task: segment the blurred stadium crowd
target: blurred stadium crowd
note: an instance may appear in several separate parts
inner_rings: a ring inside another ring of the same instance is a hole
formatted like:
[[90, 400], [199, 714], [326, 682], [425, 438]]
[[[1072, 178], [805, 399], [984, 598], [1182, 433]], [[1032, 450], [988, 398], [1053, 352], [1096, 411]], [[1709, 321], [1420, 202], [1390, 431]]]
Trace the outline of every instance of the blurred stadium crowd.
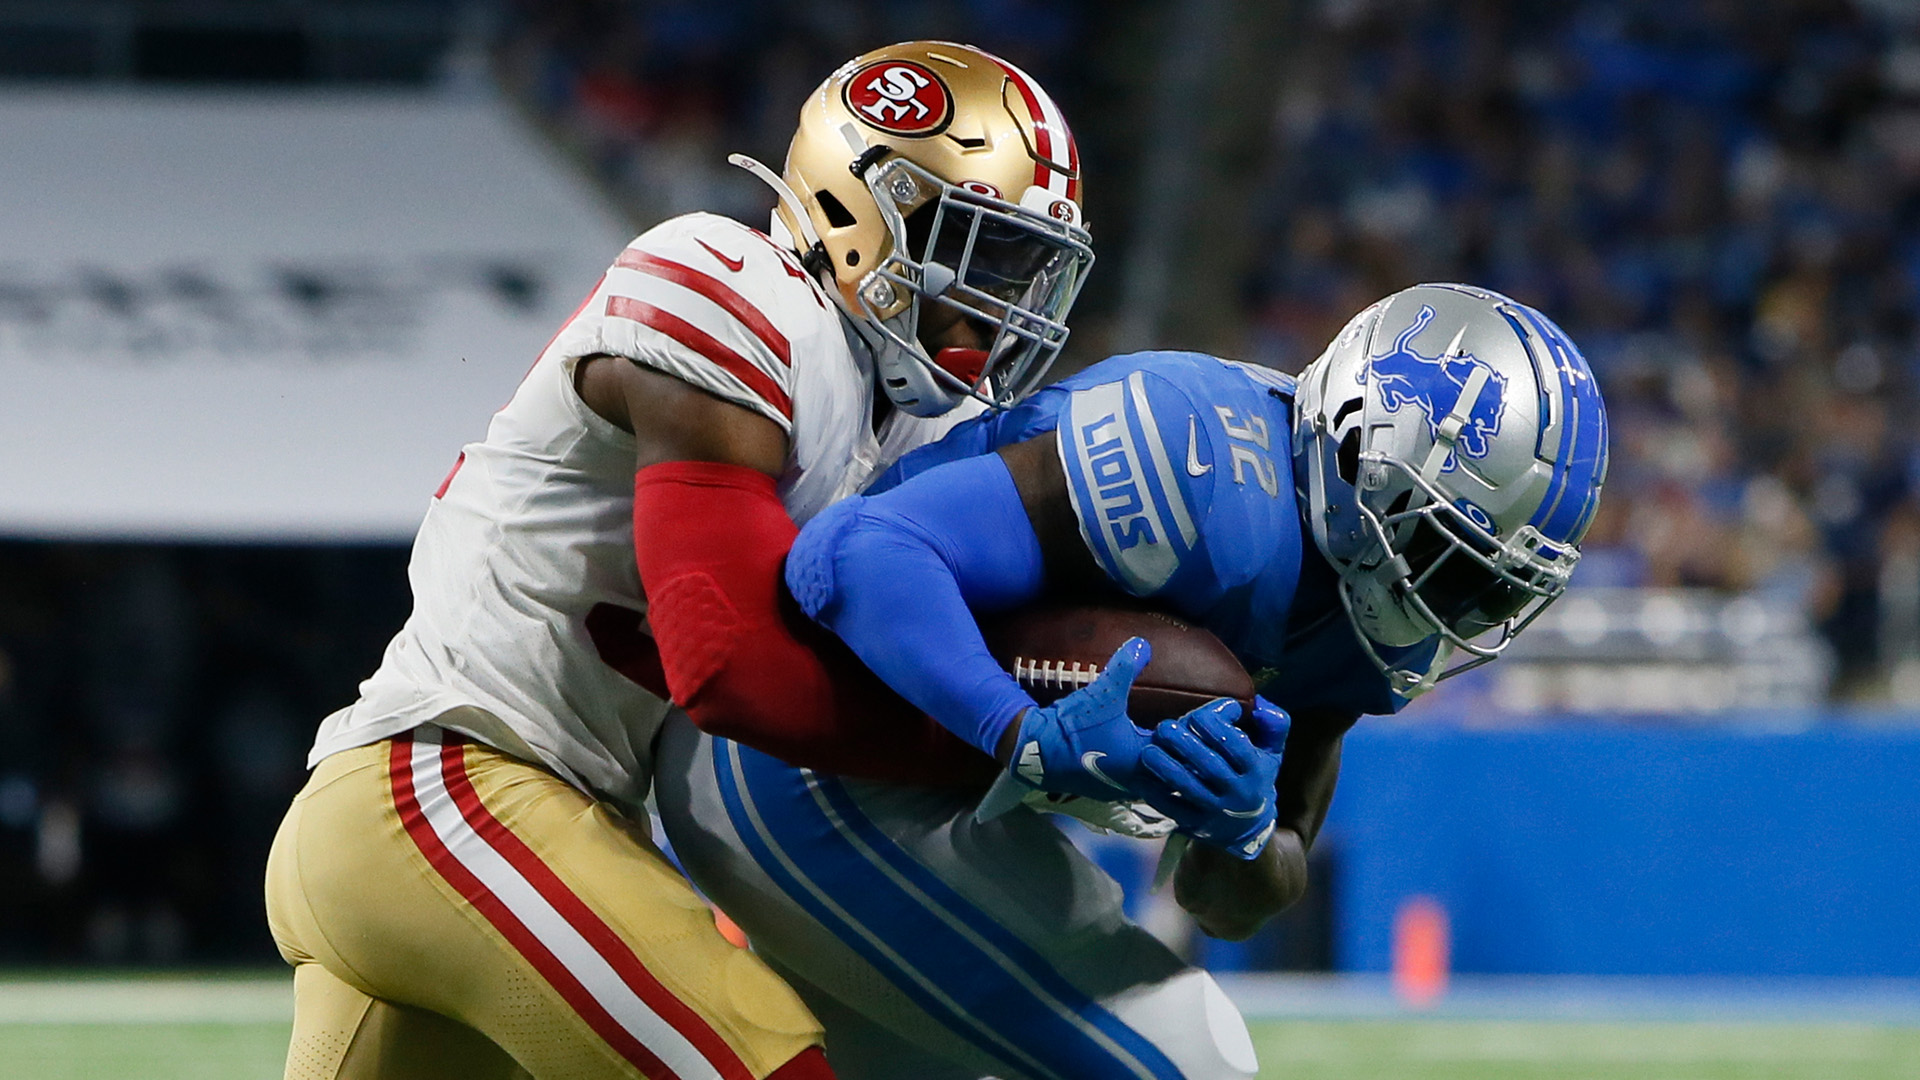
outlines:
[[[1612, 481], [1581, 577], [1585, 584], [1688, 586], [1769, 593], [1807, 612], [1842, 660], [1836, 697], [1920, 702], [1920, 323], [1920, 10], [1897, 0], [1591, 0], [1581, 3], [1320, 0], [1299, 5], [1253, 109], [1269, 112], [1268, 141], [1253, 154], [1255, 259], [1237, 271], [1241, 355], [1296, 371], [1365, 303], [1416, 280], [1467, 280], [1508, 292], [1556, 316], [1583, 346], [1608, 397], [1614, 426]], [[260, 959], [258, 868], [319, 717], [345, 703], [407, 610], [402, 550], [246, 549], [7, 542], [0, 556], [0, 960]], [[838, 61], [906, 36], [963, 38], [1005, 55], [1046, 83], [1078, 126], [1101, 265], [1080, 311], [1070, 365], [1093, 362], [1109, 339], [1128, 236], [1126, 168], [1141, 134], [1104, 103], [1153, 59], [1128, 42], [1087, 48], [1116, 15], [1089, 0], [756, 0], [515, 0], [492, 27], [495, 71], [514, 98], [590, 170], [639, 225], [697, 208], [755, 220], [766, 212], [764, 188], [724, 163], [732, 149], [779, 161], [796, 103]], [[1124, 17], [1157, 17], [1158, 5], [1127, 3]]]
[[[880, 44], [916, 38], [964, 40], [1003, 54], [1048, 86], [1086, 81], [1078, 51], [1099, 6], [1080, 0], [955, 0], [943, 3], [900, 0], [750, 0], [734, 3], [703, 3], [698, 0], [634, 3], [621, 0], [515, 1], [497, 50], [498, 70], [506, 84], [588, 165], [640, 224], [700, 209], [758, 222], [767, 212], [766, 188], [726, 162], [728, 152], [742, 151], [776, 164], [783, 159], [800, 101], [837, 65]], [[1073, 95], [1066, 89], [1055, 91], [1070, 109]]]
[[1250, 270], [1247, 298], [1253, 356], [1286, 367], [1308, 358], [1356, 307], [1412, 280], [1457, 279], [1489, 285], [1553, 313], [1581, 344], [1607, 394], [1614, 431], [1612, 474], [1582, 583], [1756, 589], [1798, 605], [1826, 632], [1841, 661], [1840, 695], [1875, 696], [1898, 662], [1914, 658], [1913, 565], [1920, 536], [1920, 427], [1912, 423], [1920, 350], [1913, 311], [1920, 294], [1920, 42], [1911, 5], [1747, 0], [1741, 2], [1421, 5], [1324, 4], [1284, 71], [1275, 111], [1276, 155], [1262, 218], [1265, 258]]

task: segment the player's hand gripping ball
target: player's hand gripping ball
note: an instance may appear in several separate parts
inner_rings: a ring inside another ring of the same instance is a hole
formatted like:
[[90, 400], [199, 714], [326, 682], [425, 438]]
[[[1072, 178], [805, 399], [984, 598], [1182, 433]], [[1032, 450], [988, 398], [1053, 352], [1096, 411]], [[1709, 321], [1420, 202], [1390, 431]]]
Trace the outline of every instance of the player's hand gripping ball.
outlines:
[[[1231, 652], [1208, 632], [1159, 613], [1112, 604], [1027, 609], [991, 622], [982, 628], [992, 653], [1041, 706], [1023, 714], [1012, 763], [983, 801], [977, 815], [981, 821], [999, 815], [1035, 789], [1105, 801], [1143, 800], [1171, 816], [1176, 807], [1195, 828], [1221, 815], [1209, 790], [1194, 777], [1182, 774], [1194, 797], [1177, 796], [1164, 779], [1142, 768], [1141, 755], [1152, 743], [1143, 726], [1174, 719], [1222, 698], [1252, 702], [1252, 682]], [[1206, 774], [1247, 770], [1223, 762]], [[1225, 827], [1216, 825], [1206, 834], [1210, 837]]]
[[1140, 797], [1141, 780], [1152, 776], [1141, 771], [1140, 755], [1149, 745], [1149, 735], [1128, 717], [1127, 701], [1135, 679], [1147, 663], [1152, 650], [1143, 637], [1126, 640], [1088, 684], [1059, 698], [1054, 704], [1028, 708], [1020, 717], [1012, 761], [981, 802], [975, 816], [984, 821], [1003, 813], [1033, 789], [1110, 801]]
[[1141, 754], [1141, 765], [1182, 798], [1161, 807], [1186, 833], [1242, 859], [1254, 859], [1263, 850], [1275, 827], [1276, 806], [1274, 792], [1288, 718], [1278, 707], [1256, 696], [1251, 725], [1252, 738], [1234, 723], [1242, 716], [1239, 702], [1222, 699], [1155, 727], [1151, 745]]

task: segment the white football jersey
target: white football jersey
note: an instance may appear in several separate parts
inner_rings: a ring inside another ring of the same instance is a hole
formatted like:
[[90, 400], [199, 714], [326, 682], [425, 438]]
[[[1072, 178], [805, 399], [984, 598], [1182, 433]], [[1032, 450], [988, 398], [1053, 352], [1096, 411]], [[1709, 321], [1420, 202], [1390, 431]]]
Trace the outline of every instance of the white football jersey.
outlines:
[[324, 720], [308, 766], [340, 750], [388, 738], [468, 705], [442, 725], [544, 765], [591, 793], [638, 805], [651, 779], [651, 742], [669, 706], [609, 666], [602, 657], [610, 629], [633, 633], [645, 611], [633, 546], [634, 437], [589, 410], [574, 390], [574, 367], [582, 357], [609, 353], [655, 368], [766, 416], [789, 434], [789, 459], [777, 485], [787, 511], [799, 523], [860, 488], [903, 453], [940, 435], [978, 406], [928, 420], [894, 412], [876, 435], [871, 419], [875, 390], [871, 361], [829, 298], [788, 253], [765, 236], [730, 219], [700, 212], [665, 221], [633, 241], [539, 358], [509, 403], [493, 418], [484, 441], [466, 446], [454, 471], [430, 503], [408, 566], [415, 608], [355, 703]]

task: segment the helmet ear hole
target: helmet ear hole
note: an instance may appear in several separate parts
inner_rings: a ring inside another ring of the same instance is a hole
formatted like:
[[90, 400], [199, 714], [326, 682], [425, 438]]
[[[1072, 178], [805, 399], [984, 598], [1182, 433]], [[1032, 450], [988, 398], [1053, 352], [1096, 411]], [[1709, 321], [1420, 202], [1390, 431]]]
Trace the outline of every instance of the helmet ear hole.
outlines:
[[815, 192], [815, 197], [830, 225], [835, 228], [847, 228], [856, 225], [856, 218], [832, 192], [823, 189]]
[[1349, 431], [1342, 440], [1337, 450], [1336, 457], [1337, 470], [1341, 479], [1350, 486], [1356, 483], [1360, 440], [1360, 430], [1356, 428]]

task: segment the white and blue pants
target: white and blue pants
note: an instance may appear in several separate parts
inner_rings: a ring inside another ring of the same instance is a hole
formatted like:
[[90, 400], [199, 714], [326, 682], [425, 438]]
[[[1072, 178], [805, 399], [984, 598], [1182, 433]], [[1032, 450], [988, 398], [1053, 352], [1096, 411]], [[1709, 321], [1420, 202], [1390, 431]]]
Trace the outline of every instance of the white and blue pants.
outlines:
[[1023, 807], [984, 825], [972, 820], [976, 794], [845, 779], [792, 766], [737, 744], [705, 736], [676, 710], [657, 745], [656, 782], [660, 820], [686, 873], [747, 933], [757, 953], [788, 979], [825, 1025], [828, 1057], [843, 1080], [1243, 1080], [1258, 1071], [1241, 1016], [1206, 972], [1187, 965], [1122, 913], [1122, 890], [1042, 815]]

